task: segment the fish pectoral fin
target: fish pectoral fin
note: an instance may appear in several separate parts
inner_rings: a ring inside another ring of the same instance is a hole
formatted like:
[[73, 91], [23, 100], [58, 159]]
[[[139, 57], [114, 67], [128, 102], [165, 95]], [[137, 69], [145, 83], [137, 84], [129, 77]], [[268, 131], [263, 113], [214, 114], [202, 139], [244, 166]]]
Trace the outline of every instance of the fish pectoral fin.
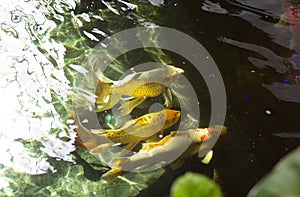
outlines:
[[[163, 146], [169, 141], [177, 134], [178, 136], [177, 132], [172, 132], [167, 136], [166, 136], [162, 139], [161, 139], [157, 142], [155, 142], [143, 143], [142, 148], [139, 152], [143, 151], [147, 151], [159, 146]], [[180, 131], [179, 133], [181, 133]]]
[[209, 164], [213, 156], [213, 150], [210, 150], [201, 161], [201, 162], [205, 164]]
[[114, 168], [116, 169], [112, 169], [101, 176], [102, 179], [108, 182], [109, 182], [116, 178], [122, 171], [122, 169], [120, 168]]
[[163, 135], [163, 130], [161, 130], [159, 131], [148, 139], [146, 141], [147, 143], [156, 142], [160, 141], [162, 139], [158, 136]]
[[90, 153], [93, 154], [97, 154], [102, 152], [106, 150], [114, 145], [114, 143], [104, 143], [106, 144], [101, 144], [101, 145], [94, 148], [90, 150]]
[[183, 166], [184, 162], [184, 160], [182, 159], [178, 159], [176, 160], [172, 163], [170, 165], [171, 169], [174, 170], [175, 170]]
[[150, 142], [148, 143], [143, 143], [142, 147], [139, 152], [145, 151], [149, 151], [149, 150], [154, 148], [160, 144], [156, 142]]
[[111, 94], [107, 94], [104, 96], [98, 97], [96, 100], [96, 112], [100, 112], [110, 109], [116, 105], [119, 101], [121, 97], [121, 95], [120, 94], [116, 94], [110, 95]]
[[165, 88], [163, 92], [163, 96], [165, 100], [164, 106], [165, 104], [166, 108], [170, 108], [172, 105], [172, 92], [169, 88]]
[[128, 144], [124, 147], [123, 148], [129, 151], [133, 150], [134, 148], [139, 142], [136, 142]]
[[124, 116], [131, 113], [132, 110], [137, 106], [146, 100], [146, 97], [138, 97], [123, 103], [121, 105], [118, 109], [119, 110], [119, 114], [117, 115], [121, 116]]
[[120, 152], [120, 156], [123, 157], [125, 157], [128, 153], [134, 149], [135, 146], [136, 148], [136, 145], [140, 142], [134, 142], [136, 143], [132, 143], [125, 145], [127, 146], [124, 146], [122, 151]]
[[124, 78], [117, 81], [116, 80], [114, 84], [117, 88], [119, 85], [119, 87], [124, 85], [131, 81], [138, 80], [138, 78], [144, 73], [139, 72], [141, 73], [134, 72], [130, 74], [125, 76]]

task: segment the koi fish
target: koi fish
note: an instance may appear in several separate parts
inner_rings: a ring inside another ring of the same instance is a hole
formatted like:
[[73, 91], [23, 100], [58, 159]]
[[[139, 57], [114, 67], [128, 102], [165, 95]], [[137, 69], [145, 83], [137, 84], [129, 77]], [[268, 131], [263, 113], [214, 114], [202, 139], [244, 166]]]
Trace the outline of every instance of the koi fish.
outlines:
[[300, 49], [299, 47], [298, 49], [296, 48], [300, 46], [300, 12], [297, 7], [295, 7], [292, 3], [288, 2], [282, 2], [282, 8], [283, 14], [280, 19], [280, 20], [275, 26], [289, 26], [292, 34], [292, 38], [290, 44], [290, 49], [294, 49], [298, 51], [299, 53]]
[[132, 99], [124, 103], [118, 108], [120, 112], [120, 117], [130, 113], [133, 109], [147, 99], [147, 97], [154, 97], [158, 96], [163, 93], [165, 99], [165, 103], [168, 108], [171, 104], [170, 95], [167, 91], [166, 87], [170, 84], [175, 81], [178, 76], [184, 73], [184, 70], [176, 67], [167, 65], [162, 67], [153, 69], [148, 71], [140, 72], [135, 72], [130, 74], [126, 76], [122, 79], [118, 81], [114, 81], [105, 77], [103, 73], [99, 71], [95, 73], [99, 81], [96, 92], [97, 97], [96, 100], [96, 111], [99, 112], [110, 109], [117, 104], [120, 100], [122, 96], [127, 96], [132, 97]]
[[210, 150], [207, 150], [207, 146], [202, 146], [203, 142], [213, 139], [214, 136], [219, 136], [220, 132], [224, 132], [228, 129], [223, 126], [216, 126], [216, 127], [200, 129], [201, 128], [192, 129], [185, 131], [174, 131], [159, 141], [158, 142], [144, 143], [142, 149], [137, 153], [129, 157], [122, 157], [112, 160], [109, 164], [113, 168], [102, 176], [102, 178], [107, 181], [110, 181], [119, 175], [123, 170], [129, 171], [142, 170], [147, 168], [153, 166], [159, 162], [169, 162], [168, 155], [174, 155], [182, 149], [183, 146], [188, 148], [171, 164], [171, 168], [175, 169], [179, 167], [183, 164], [183, 160], [198, 153], [202, 155], [211, 154]]
[[[82, 125], [77, 116], [75, 121], [78, 126], [77, 131], [80, 139], [77, 141], [80, 147], [84, 146], [90, 149], [90, 153], [97, 154], [109, 148], [118, 143], [123, 144], [127, 144], [126, 150], [132, 150], [140, 141], [145, 140], [160, 134], [166, 129], [170, 127], [176, 123], [180, 118], [180, 111], [169, 109], [165, 109], [158, 112], [150, 113], [137, 118], [132, 120], [127, 121], [121, 128], [112, 130], [98, 129], [87, 129]], [[83, 139], [85, 139], [83, 143]]]

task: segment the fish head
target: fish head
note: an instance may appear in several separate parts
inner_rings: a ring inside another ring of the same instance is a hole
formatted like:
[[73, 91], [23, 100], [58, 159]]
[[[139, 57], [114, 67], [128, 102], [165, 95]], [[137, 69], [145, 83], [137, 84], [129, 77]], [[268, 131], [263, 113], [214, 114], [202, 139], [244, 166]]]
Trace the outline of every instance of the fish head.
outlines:
[[175, 123], [179, 121], [181, 114], [181, 112], [177, 110], [167, 109], [165, 110], [166, 116], [166, 120], [165, 124], [170, 126], [175, 124]]
[[172, 83], [172, 82], [176, 80], [176, 78], [184, 73], [184, 70], [180, 68], [174, 66], [168, 65], [166, 66], [164, 66], [161, 70], [161, 83], [166, 86], [167, 86]]
[[195, 128], [197, 129], [193, 129], [194, 137], [194, 142], [198, 143], [202, 143], [204, 141], [208, 140], [211, 135], [211, 130], [207, 128]]
[[209, 153], [218, 139], [221, 134], [225, 134], [227, 131], [227, 127], [219, 125], [217, 125], [207, 128], [201, 130], [203, 131], [199, 131], [199, 138], [197, 142], [195, 143], [200, 144], [201, 144], [198, 154], [199, 157], [203, 157]]
[[216, 125], [208, 128], [201, 128], [193, 129], [195, 134], [195, 135], [194, 139], [196, 143], [199, 142], [199, 143], [210, 140], [210, 139], [217, 138], [221, 135], [226, 134], [227, 130], [227, 127], [220, 125]]
[[[294, 6], [292, 3], [288, 2], [282, 2], [282, 11], [283, 13], [281, 17], [280, 16], [280, 20], [277, 24], [277, 26], [289, 26], [293, 28], [295, 30], [299, 30], [300, 15], [300, 11], [298, 7]], [[298, 34], [298, 31], [297, 32]]]
[[165, 65], [158, 68], [157, 68], [143, 72], [142, 73], [137, 79], [142, 82], [147, 83], [157, 83], [162, 85], [167, 86], [173, 82], [174, 81], [175, 81], [178, 76], [184, 73], [184, 70], [180, 68], [169, 65]]
[[225, 135], [227, 132], [227, 127], [222, 125], [215, 125], [213, 126], [208, 128], [210, 131], [211, 135], [217, 136], [221, 135]]
[[282, 9], [284, 17], [285, 22], [290, 23], [288, 24], [293, 25], [297, 24], [297, 20], [298, 22], [300, 18], [299, 16], [299, 12], [297, 7], [296, 7], [291, 3], [287, 2], [283, 2], [282, 5]]

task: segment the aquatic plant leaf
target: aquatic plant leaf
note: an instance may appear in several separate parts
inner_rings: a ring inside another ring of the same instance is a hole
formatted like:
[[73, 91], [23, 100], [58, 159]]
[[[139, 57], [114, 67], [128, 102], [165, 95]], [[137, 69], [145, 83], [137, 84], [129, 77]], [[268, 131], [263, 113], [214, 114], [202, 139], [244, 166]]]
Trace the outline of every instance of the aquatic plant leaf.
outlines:
[[171, 197], [220, 197], [223, 195], [222, 194], [218, 185], [217, 185], [211, 180], [203, 175], [195, 173], [189, 172], [176, 179], [171, 188]]
[[280, 197], [284, 196], [289, 197], [295, 197], [300, 196], [300, 156], [299, 158], [300, 152], [300, 147], [295, 150], [283, 158], [274, 168], [274, 169], [252, 188], [247, 197], [270, 197], [268, 196], [276, 197]]

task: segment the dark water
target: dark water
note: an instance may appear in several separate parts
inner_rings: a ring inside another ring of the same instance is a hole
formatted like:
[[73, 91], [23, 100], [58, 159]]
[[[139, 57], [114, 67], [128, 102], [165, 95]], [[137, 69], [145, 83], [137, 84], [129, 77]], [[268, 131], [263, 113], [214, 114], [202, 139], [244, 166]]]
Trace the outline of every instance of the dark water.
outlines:
[[[299, 138], [284, 138], [272, 135], [276, 133], [299, 133], [298, 123], [299, 119], [300, 105], [296, 102], [290, 102], [278, 99], [262, 85], [290, 79], [290, 75], [295, 76], [296, 70], [291, 69], [286, 61], [293, 53], [289, 48], [289, 42], [292, 35], [287, 28], [277, 29], [273, 26], [278, 22], [282, 13], [281, 8], [281, 1], [198, 1], [186, 0], [184, 1], [168, 1], [162, 14], [164, 21], [161, 25], [177, 29], [190, 35], [199, 41], [211, 54], [219, 68], [223, 77], [226, 88], [228, 105], [225, 125], [228, 126], [228, 133], [220, 138], [214, 149], [215, 156], [208, 167], [192, 159], [186, 162], [183, 168], [175, 172], [168, 172], [157, 182], [148, 189], [142, 192], [141, 196], [168, 196], [170, 185], [177, 176], [187, 171], [200, 172], [212, 177], [212, 168], [216, 171], [218, 176], [217, 181], [226, 197], [245, 196], [254, 184], [270, 171], [276, 162], [283, 156], [299, 145]], [[224, 42], [224, 38], [244, 43], [253, 44], [245, 50], [244, 45], [236, 46]], [[261, 64], [250, 62], [249, 57], [266, 60], [263, 64], [264, 68], [260, 68]], [[275, 54], [268, 55], [267, 51], [271, 51]], [[190, 78], [198, 78], [191, 74]]]

